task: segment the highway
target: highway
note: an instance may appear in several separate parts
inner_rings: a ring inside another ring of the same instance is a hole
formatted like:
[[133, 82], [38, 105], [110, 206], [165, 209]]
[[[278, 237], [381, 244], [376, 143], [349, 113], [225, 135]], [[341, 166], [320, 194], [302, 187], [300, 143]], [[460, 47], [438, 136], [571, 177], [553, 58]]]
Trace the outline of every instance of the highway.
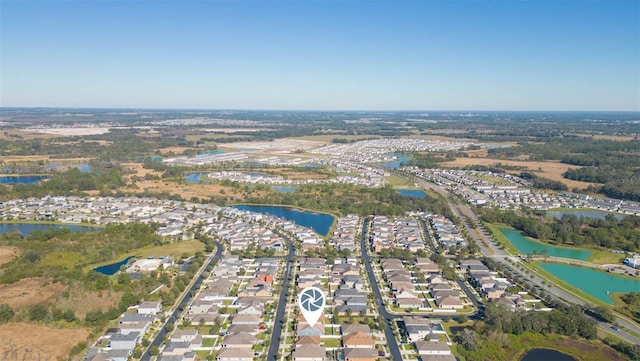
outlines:
[[181, 312], [185, 309], [191, 299], [200, 286], [203, 280], [202, 274], [209, 266], [214, 259], [220, 259], [222, 256], [223, 247], [219, 242], [215, 242], [216, 248], [216, 253], [213, 255], [209, 255], [194, 277], [194, 280], [189, 288], [183, 293], [183, 297], [177, 306], [169, 317], [167, 317], [165, 322], [151, 342], [148, 348], [144, 352], [141, 358], [141, 361], [150, 361], [152, 356], [149, 350], [153, 347], [160, 347], [167, 333], [166, 329], [166, 325], [170, 323], [175, 324], [179, 317]]
[[282, 284], [283, 286], [278, 302], [271, 338], [267, 355], [267, 360], [277, 360], [280, 343], [280, 337], [282, 333], [282, 328], [284, 324], [284, 316], [287, 303], [287, 296], [291, 279], [291, 272], [294, 254], [295, 254], [295, 249], [292, 240], [287, 236], [278, 232], [281, 237], [286, 240], [289, 247], [289, 251], [286, 257], [286, 268]]
[[377, 300], [379, 313], [384, 318], [387, 325], [385, 329], [385, 335], [389, 347], [392, 360], [401, 360], [403, 359], [393, 331], [393, 323], [395, 316], [390, 314], [386, 309], [371, 265], [371, 259], [367, 252], [368, 246], [366, 239], [368, 234], [369, 220], [367, 217], [363, 222], [361, 234], [361, 248], [362, 258], [366, 268], [369, 281], [373, 292]]
[[[591, 303], [574, 294], [556, 286], [549, 286], [550, 281], [536, 273], [535, 269], [522, 262], [523, 266], [531, 270], [529, 274], [512, 265], [509, 261], [521, 262], [517, 257], [507, 254], [497, 246], [482, 227], [477, 215], [465, 204], [455, 204], [449, 201], [449, 191], [428, 181], [420, 179], [417, 185], [435, 192], [443, 196], [447, 200], [452, 211], [461, 221], [464, 226], [479, 248], [483, 255], [496, 261], [504, 268], [509, 269], [513, 272], [520, 274], [523, 278], [545, 290], [553, 296], [563, 302], [577, 304], [583, 306], [593, 306]], [[614, 329], [613, 325], [596, 320], [601, 328], [610, 333], [632, 344], [640, 344], [640, 338], [626, 332], [622, 328], [628, 329], [640, 335], [640, 326], [633, 322], [624, 318], [616, 317], [616, 321], [620, 327], [618, 330]], [[479, 227], [480, 232], [476, 232], [467, 221], [467, 217]]]

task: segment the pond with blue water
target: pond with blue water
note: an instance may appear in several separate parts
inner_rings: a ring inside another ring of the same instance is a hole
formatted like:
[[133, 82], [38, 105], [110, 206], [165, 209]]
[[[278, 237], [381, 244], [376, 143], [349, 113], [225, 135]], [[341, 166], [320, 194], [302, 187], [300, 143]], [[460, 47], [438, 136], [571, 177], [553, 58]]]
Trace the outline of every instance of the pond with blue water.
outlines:
[[280, 193], [292, 193], [296, 191], [297, 187], [298, 186], [292, 185], [271, 185], [273, 186], [269, 186], [269, 188]]
[[399, 168], [409, 162], [411, 158], [411, 155], [407, 154], [394, 154], [396, 153], [390, 155], [397, 157], [394, 161], [384, 162], [377, 163], [377, 165], [388, 168], [396, 169]]
[[547, 256], [584, 260], [588, 259], [591, 254], [591, 251], [583, 249], [554, 246], [540, 242], [535, 241], [523, 236], [519, 231], [511, 228], [501, 227], [497, 227], [498, 229], [515, 248], [522, 254], [543, 254], [542, 251], [545, 250]]
[[30, 184], [38, 182], [43, 180], [49, 178], [49, 176], [37, 175], [24, 176], [20, 175], [21, 176], [0, 176], [0, 184]]
[[250, 205], [237, 205], [232, 207], [243, 210], [265, 214], [270, 214], [293, 222], [298, 225], [311, 229], [322, 236], [326, 236], [335, 219], [333, 215], [322, 213], [318, 213], [310, 211], [297, 209], [284, 206], [272, 206]]
[[397, 189], [396, 191], [403, 196], [407, 197], [418, 198], [425, 198], [426, 194], [422, 190], [412, 189]]
[[129, 262], [131, 260], [135, 260], [135, 256], [130, 256], [118, 262], [98, 267], [94, 268], [94, 270], [102, 274], [109, 276], [113, 275], [119, 271], [122, 266], [126, 266]]
[[545, 263], [541, 263], [539, 267], [556, 277], [569, 284], [581, 291], [590, 295], [608, 304], [615, 304], [609, 296], [610, 293], [621, 293], [640, 292], [640, 280], [625, 277], [602, 271], [565, 264]]
[[185, 182], [190, 183], [195, 183], [210, 184], [210, 180], [208, 178], [208, 173], [191, 173], [185, 178]]

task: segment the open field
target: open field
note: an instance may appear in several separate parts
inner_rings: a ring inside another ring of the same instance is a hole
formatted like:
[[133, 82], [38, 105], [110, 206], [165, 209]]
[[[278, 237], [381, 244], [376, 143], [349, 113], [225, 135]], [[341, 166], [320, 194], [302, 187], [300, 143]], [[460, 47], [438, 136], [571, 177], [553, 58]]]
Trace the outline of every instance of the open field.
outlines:
[[176, 242], [166, 245], [138, 250], [133, 253], [139, 255], [143, 257], [151, 256], [155, 257], [166, 256], [170, 256], [179, 257], [183, 253], [187, 253], [192, 255], [199, 251], [204, 251], [205, 247], [203, 243], [199, 241], [195, 240], [190, 240], [186, 241], [182, 241]]
[[26, 131], [42, 134], [49, 134], [61, 136], [75, 136], [96, 135], [100, 135], [105, 134], [110, 132], [110, 129], [107, 127], [57, 127], [53, 128], [39, 128], [23, 129]]
[[208, 199], [212, 196], [219, 196], [223, 195], [232, 200], [241, 201], [244, 197], [241, 192], [234, 188], [215, 184], [211, 185], [194, 183], [192, 184], [186, 183], [180, 184], [170, 181], [142, 181], [136, 183], [140, 191], [146, 190], [152, 192], [167, 192], [171, 194], [177, 194], [186, 199], [190, 199], [193, 197]]
[[78, 286], [69, 289], [69, 297], [67, 298], [60, 296], [55, 302], [56, 307], [63, 310], [70, 309], [74, 310], [76, 318], [83, 320], [88, 312], [93, 310], [100, 309], [103, 311], [107, 311], [110, 307], [116, 307], [123, 296], [123, 292], [109, 291], [91, 291], [85, 290]]
[[85, 163], [89, 161], [94, 158], [73, 158], [53, 159], [48, 155], [4, 155], [1, 159], [5, 164], [9, 164], [13, 162], [18, 163], [24, 163], [37, 162], [41, 160], [47, 163], [70, 164]]
[[37, 304], [45, 304], [54, 301], [67, 287], [59, 283], [51, 284], [51, 278], [38, 277], [36, 278], [27, 278], [11, 284], [6, 284], [0, 285], [0, 298], [3, 303], [7, 303], [13, 308], [19, 308], [26, 307]]
[[59, 135], [38, 133], [30, 131], [25, 130], [11, 129], [7, 129], [0, 132], [0, 139], [28, 140], [35, 139], [51, 139], [60, 137]]
[[290, 139], [302, 140], [306, 140], [320, 142], [326, 142], [328, 143], [337, 138], [342, 139], [351, 140], [355, 140], [377, 138], [381, 138], [381, 136], [369, 135], [349, 135], [337, 133], [335, 134], [311, 135], [306, 136], [289, 138]]
[[69, 269], [73, 268], [77, 263], [78, 265], [83, 257], [80, 253], [68, 251], [53, 251], [45, 254], [42, 258], [40, 262], [44, 265], [55, 266], [60, 266]]
[[8, 324], [0, 325], [0, 360], [29, 360], [52, 361], [66, 358], [73, 346], [80, 342], [85, 341], [90, 333], [90, 329], [71, 329], [57, 328], [25, 323], [12, 323]]
[[317, 141], [305, 140], [290, 138], [286, 138], [282, 139], [278, 139], [270, 142], [244, 142], [228, 143], [224, 145], [224, 147], [238, 150], [246, 149], [250, 149], [261, 152], [273, 154], [279, 153], [284, 154], [291, 154], [299, 150], [308, 150], [322, 146], [326, 143]]
[[10, 262], [12, 259], [20, 254], [20, 249], [16, 247], [4, 246], [0, 246], [0, 265]]
[[[579, 167], [562, 163], [554, 162], [517, 161], [500, 159], [484, 158], [457, 158], [456, 160], [442, 164], [446, 166], [461, 167], [475, 165], [495, 166], [499, 164], [512, 166], [523, 167], [530, 171], [535, 172], [537, 175], [564, 183], [569, 189], [578, 188], [585, 188], [591, 185], [597, 186], [602, 184], [577, 181], [563, 178], [562, 174], [570, 168], [574, 169]], [[514, 171], [510, 173], [517, 174], [521, 171]]]
[[629, 141], [635, 139], [635, 137], [633, 136], [608, 135], [598, 134], [599, 135], [586, 134], [570, 134], [590, 139], [602, 139], [606, 140], [623, 141]]

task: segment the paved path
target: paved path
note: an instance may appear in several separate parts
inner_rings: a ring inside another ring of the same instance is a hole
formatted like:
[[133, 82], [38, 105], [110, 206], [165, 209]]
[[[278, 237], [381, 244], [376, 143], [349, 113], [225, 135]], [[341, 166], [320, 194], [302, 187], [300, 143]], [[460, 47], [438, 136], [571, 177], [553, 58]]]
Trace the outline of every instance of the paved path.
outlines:
[[209, 266], [213, 260], [222, 258], [223, 247], [219, 242], [215, 242], [216, 248], [216, 253], [213, 255], [209, 255], [202, 266], [193, 278], [191, 286], [183, 293], [183, 297], [180, 301], [178, 305], [167, 319], [151, 342], [149, 346], [144, 352], [141, 358], [141, 361], [147, 361], [151, 360], [151, 356], [150, 351], [151, 347], [160, 347], [164, 339], [168, 332], [166, 330], [166, 325], [170, 323], [175, 324], [183, 310], [184, 310], [193, 296], [200, 286], [203, 280], [202, 274]]
[[362, 258], [365, 265], [370, 285], [378, 303], [378, 308], [380, 315], [384, 317], [387, 326], [384, 331], [389, 348], [392, 360], [403, 360], [402, 355], [393, 331], [393, 323], [395, 316], [391, 315], [386, 309], [371, 265], [371, 258], [368, 254], [367, 250], [368, 248], [366, 240], [368, 234], [369, 222], [368, 218], [363, 221], [361, 233], [361, 242], [360, 242]]
[[[419, 180], [418, 185], [442, 195], [449, 203], [450, 208], [461, 221], [468, 232], [480, 249], [481, 253], [487, 257], [491, 258], [500, 264], [504, 268], [510, 269], [513, 272], [519, 274], [533, 284], [537, 285], [562, 302], [575, 304], [592, 307], [595, 306], [580, 296], [569, 291], [554, 285], [549, 288], [548, 284], [553, 283], [541, 276], [532, 268], [524, 262], [519, 263], [529, 271], [529, 274], [508, 262], [516, 257], [507, 254], [497, 246], [482, 227], [477, 215], [465, 204], [455, 204], [449, 201], [449, 192], [445, 189], [430, 182], [423, 180]], [[626, 318], [619, 316], [615, 320], [620, 326], [620, 330], [615, 330], [611, 324], [599, 322], [599, 325], [608, 332], [613, 334], [633, 344], [640, 344], [640, 338], [626, 332], [622, 328], [628, 329], [640, 335], [640, 326], [636, 323]], [[467, 217], [477, 225], [480, 232], [476, 232], [466, 220]]]
[[295, 252], [294, 246], [292, 240], [286, 235], [279, 233], [282, 238], [286, 240], [289, 247], [289, 251], [286, 257], [286, 267], [283, 282], [283, 287], [278, 301], [278, 305], [274, 321], [274, 326], [272, 332], [271, 339], [267, 356], [267, 360], [277, 360], [280, 343], [280, 339], [285, 319], [284, 315], [287, 302], [287, 296], [291, 279], [291, 273], [292, 263]]

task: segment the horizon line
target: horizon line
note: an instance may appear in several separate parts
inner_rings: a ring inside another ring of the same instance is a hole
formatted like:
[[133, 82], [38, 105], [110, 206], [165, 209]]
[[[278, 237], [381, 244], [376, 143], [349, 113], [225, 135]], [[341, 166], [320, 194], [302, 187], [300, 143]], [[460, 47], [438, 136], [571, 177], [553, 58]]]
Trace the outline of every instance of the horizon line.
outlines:
[[99, 106], [0, 106], [0, 109], [73, 109], [96, 110], [133, 110], [156, 111], [235, 111], [239, 112], [243, 111], [254, 112], [260, 111], [275, 112], [325, 112], [329, 113], [334, 112], [387, 112], [391, 113], [396, 112], [492, 112], [518, 112], [573, 113], [588, 112], [611, 113], [640, 113], [640, 109], [634, 110], [606, 110], [598, 109], [576, 110], [567, 109], [561, 110], [527, 109], [423, 109], [375, 109], [371, 110], [355, 109], [288, 109], [266, 108], [225, 108], [171, 107], [167, 108], [157, 107], [121, 107]]

